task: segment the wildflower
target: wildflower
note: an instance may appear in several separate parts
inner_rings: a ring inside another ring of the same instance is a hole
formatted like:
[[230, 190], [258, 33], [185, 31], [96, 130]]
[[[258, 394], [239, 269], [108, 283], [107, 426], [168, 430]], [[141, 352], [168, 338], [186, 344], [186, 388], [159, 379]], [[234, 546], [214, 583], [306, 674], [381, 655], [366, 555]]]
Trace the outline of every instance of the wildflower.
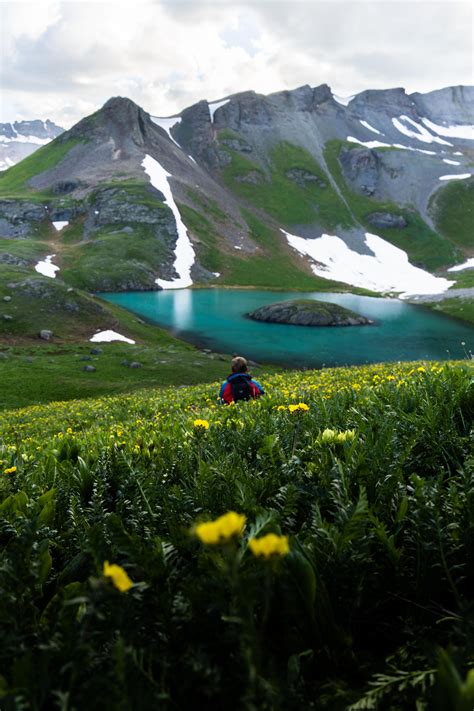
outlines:
[[337, 435], [336, 431], [328, 428], [324, 430], [320, 436], [321, 441], [325, 442], [329, 442], [334, 441]]
[[289, 552], [289, 547], [288, 536], [282, 536], [272, 533], [270, 533], [260, 538], [253, 538], [249, 540], [249, 547], [252, 553], [257, 557], [263, 557], [268, 559], [272, 556], [285, 557]]
[[343, 432], [339, 432], [337, 435], [337, 441], [342, 442], [355, 440], [355, 431], [353, 430], [347, 430]]
[[234, 537], [242, 535], [246, 519], [245, 515], [230, 511], [213, 521], [200, 523], [195, 528], [195, 532], [198, 538], [204, 543], [210, 545], [216, 545], [227, 541]]
[[309, 411], [309, 407], [307, 404], [303, 403], [299, 403], [295, 405], [289, 405], [288, 408], [289, 412], [293, 414], [294, 413]]
[[12, 474], [16, 472], [17, 471], [17, 467], [15, 466], [13, 466], [4, 470], [4, 474]]
[[66, 431], [67, 434], [72, 435], [73, 433], [73, 431], [71, 427], [68, 427]]
[[110, 578], [114, 586], [121, 592], [126, 592], [134, 585], [125, 570], [120, 566], [115, 564], [111, 564], [107, 561], [104, 561], [103, 568], [103, 576]]
[[274, 409], [276, 409], [278, 411], [285, 410], [287, 409], [286, 406], [282, 405], [278, 405], [280, 406], [275, 406]]
[[207, 420], [199, 419], [195, 419], [193, 423], [194, 428], [198, 431], [203, 431], [209, 429], [209, 423]]

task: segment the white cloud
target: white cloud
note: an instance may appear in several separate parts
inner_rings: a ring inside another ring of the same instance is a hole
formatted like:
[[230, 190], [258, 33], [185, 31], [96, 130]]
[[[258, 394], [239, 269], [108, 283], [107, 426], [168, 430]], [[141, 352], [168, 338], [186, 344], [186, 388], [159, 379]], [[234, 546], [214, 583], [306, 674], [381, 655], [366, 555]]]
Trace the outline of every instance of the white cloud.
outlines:
[[232, 4], [224, 0], [204, 3], [154, 0], [137, 0], [133, 2], [63, 0], [0, 2], [2, 30], [1, 76], [3, 113], [1, 122], [21, 118], [51, 118], [66, 127], [104, 103], [112, 95], [128, 96], [154, 115], [172, 114], [201, 99], [217, 100], [229, 94], [250, 89], [263, 93], [309, 84], [329, 83], [338, 94], [346, 95], [365, 89], [404, 85], [408, 91], [426, 91], [450, 84], [470, 83], [472, 70], [471, 5], [465, 2], [384, 2], [252, 1]]

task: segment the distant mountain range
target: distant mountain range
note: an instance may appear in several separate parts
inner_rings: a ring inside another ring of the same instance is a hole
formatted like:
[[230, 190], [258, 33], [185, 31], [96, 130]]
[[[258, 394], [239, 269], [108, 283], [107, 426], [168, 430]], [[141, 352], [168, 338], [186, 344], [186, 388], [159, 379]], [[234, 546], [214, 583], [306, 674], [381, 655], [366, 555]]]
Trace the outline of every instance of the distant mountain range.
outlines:
[[317, 289], [365, 289], [379, 292], [436, 293], [455, 283], [455, 278], [447, 269], [474, 256], [473, 218], [474, 190], [474, 87], [457, 86], [423, 94], [407, 94], [403, 89], [369, 90], [343, 100], [324, 84], [315, 88], [306, 86], [265, 96], [248, 91], [213, 102], [201, 101], [173, 117], [155, 118], [127, 98], [111, 98], [101, 109], [65, 132], [50, 122], [26, 122], [1, 125], [0, 146], [29, 146], [28, 135], [50, 143], [0, 175], [0, 262], [13, 264], [25, 274], [42, 258], [53, 253], [56, 278], [67, 286], [93, 291], [170, 288], [198, 284]]
[[0, 171], [8, 169], [32, 153], [39, 147], [49, 142], [64, 132], [64, 129], [56, 125], [48, 119], [47, 121], [38, 120], [14, 122], [15, 123], [0, 123]]

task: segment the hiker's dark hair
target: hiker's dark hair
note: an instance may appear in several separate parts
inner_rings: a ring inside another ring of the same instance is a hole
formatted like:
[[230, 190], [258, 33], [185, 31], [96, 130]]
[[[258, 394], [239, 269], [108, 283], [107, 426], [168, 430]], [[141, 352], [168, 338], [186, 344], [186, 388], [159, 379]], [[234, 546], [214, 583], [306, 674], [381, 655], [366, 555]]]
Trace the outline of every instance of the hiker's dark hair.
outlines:
[[233, 373], [245, 373], [247, 370], [247, 360], [243, 357], [237, 356], [232, 359], [231, 364]]

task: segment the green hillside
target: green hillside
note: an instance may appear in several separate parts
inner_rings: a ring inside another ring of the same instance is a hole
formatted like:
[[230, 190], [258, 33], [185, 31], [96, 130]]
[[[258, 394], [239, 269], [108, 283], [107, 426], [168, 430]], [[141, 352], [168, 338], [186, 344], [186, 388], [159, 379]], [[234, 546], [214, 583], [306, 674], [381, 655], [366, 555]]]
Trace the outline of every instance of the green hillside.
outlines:
[[216, 405], [218, 382], [191, 388], [148, 391], [122, 396], [37, 406], [0, 414], [0, 704], [3, 709], [183, 709], [241, 709], [351, 711], [363, 709], [471, 709], [473, 704], [474, 622], [472, 612], [474, 543], [473, 371], [467, 364], [417, 363], [262, 376], [266, 395], [257, 401], [226, 407]]
[[440, 232], [455, 244], [462, 248], [472, 251], [474, 244], [474, 180], [467, 181], [454, 181], [437, 191], [433, 197], [430, 206], [437, 227]]
[[76, 144], [81, 143], [86, 139], [68, 137], [60, 137], [40, 148], [17, 164], [0, 173], [0, 199], [11, 198], [34, 200], [43, 200], [53, 195], [49, 191], [45, 192], [33, 191], [28, 185], [28, 180], [56, 166]]

